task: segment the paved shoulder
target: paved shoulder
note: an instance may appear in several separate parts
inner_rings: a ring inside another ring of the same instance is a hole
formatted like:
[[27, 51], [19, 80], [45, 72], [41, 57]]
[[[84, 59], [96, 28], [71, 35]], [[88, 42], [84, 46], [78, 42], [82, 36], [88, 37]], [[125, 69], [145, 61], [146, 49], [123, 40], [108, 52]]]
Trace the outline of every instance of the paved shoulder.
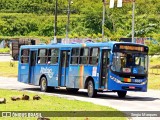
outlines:
[[0, 54], [0, 62], [9, 61], [11, 61], [13, 58], [9, 55], [11, 54]]
[[37, 88], [37, 86], [30, 85], [23, 83], [18, 82], [17, 79], [17, 78], [2, 77], [0, 77], [0, 88], [5, 89], [9, 89], [22, 90], [28, 88]]

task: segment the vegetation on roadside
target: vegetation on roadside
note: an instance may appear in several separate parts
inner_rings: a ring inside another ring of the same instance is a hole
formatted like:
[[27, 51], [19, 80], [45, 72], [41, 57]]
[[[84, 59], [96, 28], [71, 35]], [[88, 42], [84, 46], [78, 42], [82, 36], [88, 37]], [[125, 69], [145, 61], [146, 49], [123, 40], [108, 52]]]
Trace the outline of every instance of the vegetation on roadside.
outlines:
[[[25, 91], [21, 91], [7, 90], [0, 89], [0, 98], [3, 97], [7, 98], [6, 99], [6, 104], [0, 104], [0, 111], [35, 111], [33, 112], [38, 111], [115, 111], [116, 114], [112, 117], [91, 117], [76, 117], [76, 116], [72, 118], [66, 117], [55, 117], [50, 119], [57, 119], [59, 120], [64, 119], [64, 120], [68, 119], [68, 120], [72, 119], [81, 120], [88, 120], [92, 119], [96, 120], [98, 119], [102, 120], [106, 119], [113, 120], [126, 120], [125, 114], [121, 112], [114, 109], [110, 107], [97, 105], [92, 103], [79, 101], [75, 100], [71, 100], [63, 98], [52, 96], [45, 95], [43, 94], [39, 94], [39, 96], [43, 99], [37, 100], [33, 100], [32, 97], [36, 94], [32, 93], [29, 93]], [[12, 101], [11, 98], [13, 96], [23, 96], [21, 95], [26, 94], [30, 96], [30, 100], [25, 100]], [[23, 119], [21, 118], [15, 117], [11, 118], [7, 118], [7, 120], [18, 120]], [[36, 120], [36, 118], [23, 118], [25, 120]], [[125, 117], [116, 117], [116, 115], [117, 113], [117, 116], [123, 116]], [[105, 115], [105, 113], [101, 115]]]
[[12, 61], [8, 62], [0, 62], [0, 76], [3, 77], [3, 76], [6, 77], [17, 77], [18, 75], [18, 62], [16, 61]]
[[[34, 35], [37, 36], [53, 36], [54, 26], [55, 1], [51, 0], [10, 0], [4, 1], [6, 0], [1, 0], [0, 5], [0, 35], [5, 36], [30, 36]], [[103, 4], [101, 0], [72, 0], [72, 3], [70, 7], [70, 14], [71, 12], [70, 21], [70, 28], [69, 37], [96, 37], [101, 36], [102, 24], [102, 12]], [[159, 10], [160, 2], [157, 0], [147, 0], [147, 5], [145, 0], [136, 0], [135, 17], [135, 37], [152, 37], [156, 34], [159, 34], [160, 27], [159, 23], [160, 15], [159, 17], [160, 9]], [[123, 37], [131, 37], [131, 30], [132, 24], [131, 26], [132, 16], [132, 3], [131, 2], [127, 3], [123, 3], [123, 7], [121, 8], [114, 7], [114, 9], [110, 9], [108, 3], [106, 6], [106, 16], [104, 28], [105, 32], [105, 36], [109, 38], [114, 40]], [[58, 36], [65, 36], [67, 20], [68, 2], [67, 0], [58, 0], [58, 7], [57, 11], [58, 15], [57, 28], [58, 26], [57, 33]]]
[[160, 90], [160, 56], [158, 56], [154, 57], [156, 56], [150, 58], [149, 69], [149, 76], [148, 85], [149, 89], [155, 89]]
[[[54, 23], [55, 5], [55, 1], [51, 0], [10, 0], [4, 1], [6, 0], [1, 0], [0, 5], [0, 38], [19, 37], [25, 36], [26, 37], [38, 37], [36, 38], [45, 37], [50, 37], [45, 41], [49, 41], [53, 38], [54, 32]], [[72, 3], [70, 7], [70, 15], [69, 34], [69, 38], [86, 38], [97, 39], [101, 42], [102, 34], [102, 11], [103, 5], [101, 0], [72, 0]], [[158, 0], [147, 0], [147, 5], [145, 0], [136, 0], [135, 17], [135, 37], [146, 37], [153, 38], [159, 42], [154, 43], [149, 45], [150, 50], [150, 54], [160, 54], [160, 48], [158, 43], [160, 42], [160, 20], [159, 22], [160, 16], [159, 17], [160, 9], [159, 10], [160, 3]], [[118, 40], [123, 37], [131, 37], [132, 25], [132, 2], [124, 3], [122, 8], [113, 7], [115, 8], [110, 9], [108, 3], [106, 6], [105, 20], [104, 27], [105, 38], [109, 40]], [[66, 0], [58, 0], [58, 7], [57, 11], [58, 15], [57, 24], [57, 38], [66, 38], [66, 33], [68, 1]]]
[[[150, 73], [149, 75], [148, 84], [148, 88], [151, 89], [160, 90], [160, 73], [159, 71], [159, 74], [154, 74]], [[160, 71], [160, 69], [158, 70]]]
[[10, 51], [10, 49], [8, 48], [0, 48], [0, 53], [9, 53]]

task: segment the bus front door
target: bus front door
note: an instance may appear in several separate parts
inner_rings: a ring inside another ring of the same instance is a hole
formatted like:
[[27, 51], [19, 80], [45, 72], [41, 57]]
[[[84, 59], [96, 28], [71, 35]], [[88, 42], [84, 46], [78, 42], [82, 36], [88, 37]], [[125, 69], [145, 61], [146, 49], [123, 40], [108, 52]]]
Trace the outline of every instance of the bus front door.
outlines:
[[61, 57], [60, 62], [60, 77], [58, 78], [60, 78], [58, 82], [58, 85], [61, 86], [66, 86], [66, 79], [68, 78], [69, 66], [69, 55], [70, 51], [66, 50], [62, 50], [64, 51], [61, 51], [61, 54], [60, 59]]
[[30, 62], [29, 75], [29, 82], [28, 83], [34, 84], [34, 83], [35, 74], [34, 76], [35, 72], [36, 58], [36, 51], [31, 51], [30, 54]]
[[100, 87], [103, 88], [107, 89], [108, 87], [107, 88], [108, 84], [107, 86], [108, 80], [108, 76], [109, 62], [109, 54], [110, 56], [109, 50], [105, 49], [102, 50], [101, 59], [101, 69], [100, 74], [101, 72], [100, 77], [101, 75], [100, 80]]

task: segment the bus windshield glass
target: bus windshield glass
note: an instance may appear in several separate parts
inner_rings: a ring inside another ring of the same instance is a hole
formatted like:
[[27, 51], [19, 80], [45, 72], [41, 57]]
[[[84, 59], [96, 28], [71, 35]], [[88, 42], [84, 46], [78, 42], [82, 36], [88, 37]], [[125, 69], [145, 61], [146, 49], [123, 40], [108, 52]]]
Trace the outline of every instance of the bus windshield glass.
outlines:
[[121, 73], [136, 74], [147, 74], [148, 70], [147, 72], [148, 68], [148, 56], [149, 55], [140, 53], [136, 52], [138, 53], [132, 52], [134, 53], [130, 52], [114, 52], [113, 55], [113, 62], [111, 67], [112, 71], [118, 72]]

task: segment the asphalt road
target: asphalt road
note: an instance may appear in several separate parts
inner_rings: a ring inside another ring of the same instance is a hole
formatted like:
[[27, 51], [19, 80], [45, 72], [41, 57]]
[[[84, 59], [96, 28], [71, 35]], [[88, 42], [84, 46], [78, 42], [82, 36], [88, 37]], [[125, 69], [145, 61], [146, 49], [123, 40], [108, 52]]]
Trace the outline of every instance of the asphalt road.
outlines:
[[[7, 89], [18, 90], [22, 90], [32, 92], [37, 92], [41, 94], [46, 94], [46, 95], [63, 97], [69, 99], [78, 100], [82, 101], [91, 102], [95, 104], [106, 106], [109, 106], [117, 109], [121, 111], [159, 111], [158, 113], [160, 116], [160, 91], [152, 90], [148, 90], [148, 92], [128, 92], [126, 98], [124, 99], [119, 99], [116, 93], [99, 93], [97, 97], [95, 98], [90, 98], [87, 96], [87, 92], [84, 90], [78, 90], [80, 91], [76, 94], [70, 94], [65, 90], [64, 89], [58, 90], [54, 90], [53, 92], [47, 93], [40, 92], [40, 90], [39, 86], [34, 86], [21, 83], [17, 81], [17, 78], [14, 78], [0, 77], [0, 88]], [[156, 120], [159, 118], [160, 120], [160, 117], [151, 117], [153, 118], [147, 117], [133, 117], [128, 119], [139, 120], [143, 120], [141, 119], [148, 120]], [[133, 112], [129, 113], [130, 114]]]
[[11, 54], [0, 54], [0, 62], [9, 61], [13, 60], [13, 58], [9, 55]]

